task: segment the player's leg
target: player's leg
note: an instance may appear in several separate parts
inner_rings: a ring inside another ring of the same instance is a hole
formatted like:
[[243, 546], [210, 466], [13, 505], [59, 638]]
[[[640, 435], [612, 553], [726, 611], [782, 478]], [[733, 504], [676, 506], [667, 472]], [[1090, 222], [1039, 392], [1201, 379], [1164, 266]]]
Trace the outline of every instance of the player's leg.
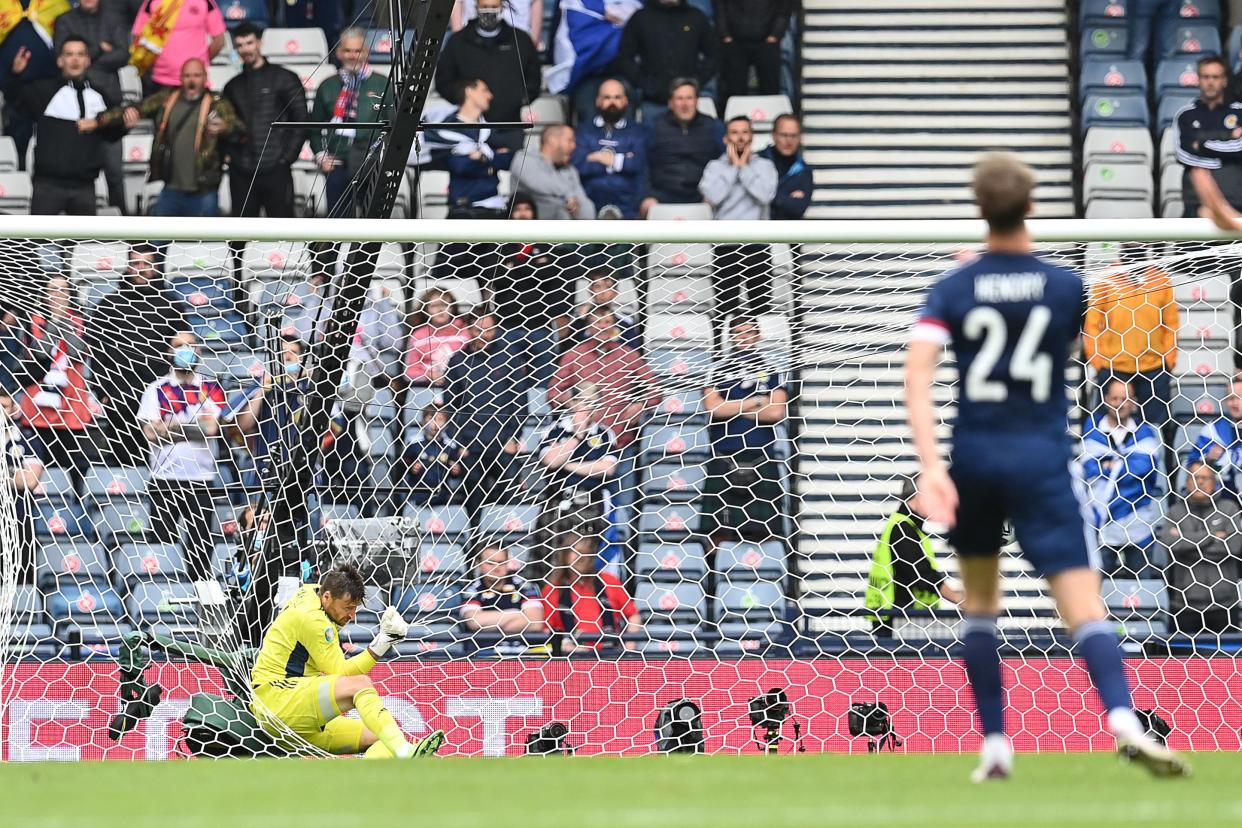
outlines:
[[408, 741], [392, 716], [384, 706], [370, 678], [366, 676], [333, 676], [332, 681], [332, 702], [339, 715], [357, 709], [363, 724], [393, 757], [408, 758], [435, 754], [443, 743], [444, 731], [434, 731], [413, 745]]

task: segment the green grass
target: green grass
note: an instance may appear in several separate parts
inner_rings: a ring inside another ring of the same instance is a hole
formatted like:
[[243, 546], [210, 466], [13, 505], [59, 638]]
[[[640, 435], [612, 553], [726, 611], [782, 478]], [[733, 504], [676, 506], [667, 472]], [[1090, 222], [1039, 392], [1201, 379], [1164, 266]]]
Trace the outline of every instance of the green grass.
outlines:
[[288, 760], [0, 765], [0, 825], [27, 828], [133, 826], [239, 828], [374, 826], [555, 828], [584, 826], [677, 828], [681, 826], [871, 826], [887, 828], [938, 826], [1106, 826], [1176, 825], [1194, 828], [1242, 824], [1242, 755], [1221, 753], [1196, 754], [1193, 779], [1159, 782], [1103, 753], [1021, 755], [1015, 779], [976, 787], [966, 782], [973, 756], [882, 755], [727, 756], [618, 758], [440, 759], [417, 762], [326, 760]]

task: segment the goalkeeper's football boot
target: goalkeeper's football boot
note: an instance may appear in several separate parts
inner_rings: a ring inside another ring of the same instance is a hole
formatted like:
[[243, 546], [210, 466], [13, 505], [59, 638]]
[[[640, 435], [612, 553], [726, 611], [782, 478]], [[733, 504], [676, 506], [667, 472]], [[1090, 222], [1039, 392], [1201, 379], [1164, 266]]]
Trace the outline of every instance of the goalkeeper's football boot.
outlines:
[[1189, 763], [1177, 753], [1160, 744], [1146, 734], [1131, 736], [1119, 736], [1117, 740], [1118, 754], [1123, 760], [1140, 764], [1157, 778], [1174, 778], [1190, 776], [1192, 771]]
[[1007, 738], [1002, 735], [991, 735], [986, 737], [980, 755], [980, 765], [972, 772], [971, 781], [977, 784], [989, 781], [1006, 780], [1011, 775], [1013, 767], [1013, 753], [1012, 746]]
[[443, 730], [434, 730], [414, 744], [414, 749], [411, 758], [418, 758], [435, 756], [445, 741], [445, 734]]

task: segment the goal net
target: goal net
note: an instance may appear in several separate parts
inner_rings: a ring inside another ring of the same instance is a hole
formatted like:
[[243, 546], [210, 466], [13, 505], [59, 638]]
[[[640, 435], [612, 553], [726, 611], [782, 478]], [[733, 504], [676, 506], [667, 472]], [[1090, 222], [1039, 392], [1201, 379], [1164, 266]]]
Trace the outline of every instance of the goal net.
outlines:
[[[324, 626], [324, 640], [355, 656], [371, 641], [385, 606], [396, 606], [412, 630], [369, 674], [408, 737], [445, 729], [451, 754], [497, 755], [570, 746], [579, 753], [647, 753], [678, 746], [715, 752], [792, 751], [795, 729], [807, 751], [859, 751], [891, 732], [904, 750], [973, 750], [979, 740], [956, 647], [956, 562], [903, 490], [916, 468], [903, 415], [902, 350], [923, 295], [939, 274], [980, 250], [978, 222], [857, 223], [79, 220], [7, 217], [0, 256], [0, 756], [9, 760], [322, 752], [327, 747], [256, 700], [250, 667], [275, 612], [336, 565], [356, 564], [367, 585], [355, 618]], [[1228, 653], [1238, 637], [1242, 386], [1230, 386], [1236, 355], [1230, 294], [1242, 268], [1242, 249], [1199, 222], [1035, 222], [1039, 252], [1086, 275], [1092, 294], [1086, 349], [1071, 366], [1074, 432], [1103, 556], [1106, 601], [1124, 636], [1137, 705], [1169, 722], [1175, 747], [1238, 749], [1242, 677]], [[1044, 587], [1010, 544], [1002, 555], [1006, 681], [1017, 748], [1070, 751], [1108, 744], [1085, 671], [1076, 663]], [[945, 439], [951, 430], [949, 362], [936, 377]], [[292, 678], [316, 667], [295, 648], [285, 669]]]

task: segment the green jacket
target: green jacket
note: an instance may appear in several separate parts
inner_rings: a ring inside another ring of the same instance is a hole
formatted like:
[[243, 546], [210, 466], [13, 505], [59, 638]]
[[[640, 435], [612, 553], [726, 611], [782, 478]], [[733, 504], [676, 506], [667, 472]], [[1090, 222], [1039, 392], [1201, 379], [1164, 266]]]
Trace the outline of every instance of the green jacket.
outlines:
[[[361, 83], [357, 108], [356, 123], [373, 123], [381, 119], [391, 96], [386, 97], [387, 79], [378, 73], [373, 73]], [[312, 151], [317, 155], [323, 151], [347, 159], [351, 143], [356, 142], [366, 145], [378, 135], [374, 130], [359, 130], [353, 139], [342, 136], [337, 132], [326, 130], [311, 130], [309, 140]], [[326, 123], [331, 121], [343, 85], [339, 74], [324, 80], [315, 93], [309, 120]]]
[[885, 610], [910, 606], [934, 610], [939, 605], [940, 597], [938, 589], [941, 577], [930, 537], [923, 531], [921, 523], [901, 508], [890, 515], [883, 528], [874, 553], [866, 594], [866, 608], [873, 610]]
[[[196, 140], [197, 152], [195, 171], [200, 193], [210, 192], [218, 189], [223, 173], [223, 153], [220, 138], [237, 138], [245, 134], [246, 128], [231, 104], [215, 93], [206, 90], [199, 112]], [[156, 120], [156, 134], [152, 144], [149, 177], [150, 181], [166, 181], [170, 171], [164, 170], [169, 116], [180, 94], [180, 89], [164, 89], [134, 105], [141, 117]], [[123, 115], [128, 104], [102, 112], [98, 117], [99, 126], [110, 126], [123, 121]], [[226, 130], [220, 135], [211, 135], [205, 127], [212, 114], [226, 125]]]

